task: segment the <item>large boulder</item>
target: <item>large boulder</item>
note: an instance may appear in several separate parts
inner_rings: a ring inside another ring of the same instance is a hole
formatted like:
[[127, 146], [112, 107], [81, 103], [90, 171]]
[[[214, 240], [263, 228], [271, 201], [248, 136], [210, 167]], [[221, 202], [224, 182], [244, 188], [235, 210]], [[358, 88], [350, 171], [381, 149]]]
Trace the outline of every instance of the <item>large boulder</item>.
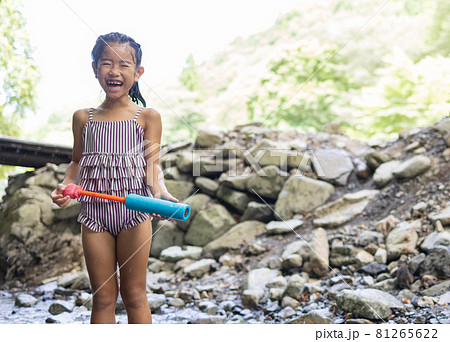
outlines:
[[185, 236], [185, 243], [196, 246], [204, 246], [225, 233], [235, 223], [234, 219], [224, 206], [218, 204], [214, 204], [196, 214]]
[[352, 160], [348, 153], [346, 151], [339, 149], [318, 149], [314, 151], [314, 156], [312, 159], [312, 164], [316, 173], [320, 179], [334, 183], [338, 185], [346, 185], [349, 177], [354, 167]]
[[177, 180], [173, 180], [167, 179], [169, 180], [165, 180], [165, 184], [170, 194], [181, 201], [186, 199], [195, 192], [195, 187], [194, 183], [186, 181]]
[[275, 212], [283, 219], [291, 219], [295, 214], [299, 214], [313, 209], [323, 204], [327, 201], [334, 191], [334, 186], [323, 181], [313, 179], [305, 176], [293, 175], [285, 183], [279, 195], [275, 205]]
[[346, 194], [341, 198], [331, 203], [325, 205], [316, 209], [314, 215], [314, 225], [318, 226], [329, 227], [339, 226], [351, 220], [363, 212], [364, 210], [370, 202], [379, 192], [378, 190], [363, 190], [358, 192]]
[[258, 268], [250, 271], [244, 281], [243, 286], [242, 300], [242, 304], [247, 307], [253, 308], [257, 306], [264, 295], [266, 290], [266, 284], [268, 283], [280, 275], [280, 272], [277, 270], [273, 270], [266, 268]]
[[248, 204], [251, 200], [247, 193], [234, 190], [223, 184], [221, 184], [218, 189], [216, 197], [225, 203], [237, 212], [243, 214]]
[[288, 179], [289, 173], [282, 171], [275, 165], [271, 165], [263, 168], [259, 173], [250, 175], [247, 180], [246, 184], [246, 188], [249, 193], [255, 195], [255, 194], [265, 198], [273, 199], [277, 199], [278, 195], [282, 189], [284, 182]]
[[156, 224], [153, 225], [153, 235], [151, 249], [149, 254], [153, 257], [159, 257], [161, 251], [171, 246], [179, 246], [183, 245], [184, 237], [184, 232], [177, 227], [174, 222], [168, 221], [156, 221]]
[[393, 160], [388, 162], [384, 163], [377, 167], [373, 176], [374, 181], [378, 187], [382, 187], [389, 183], [394, 177], [393, 172], [401, 163], [401, 162], [397, 160]]
[[336, 303], [340, 308], [349, 313], [352, 313], [363, 318], [381, 320], [388, 318], [393, 313], [393, 309], [403, 308], [403, 304], [393, 296], [388, 293], [374, 289], [357, 289], [355, 290], [343, 290], [336, 296]]
[[411, 158], [403, 162], [398, 166], [392, 172], [395, 177], [402, 178], [410, 178], [414, 177], [418, 175], [426, 170], [431, 167], [431, 159], [425, 156], [419, 155]]
[[257, 221], [251, 220], [253, 221], [245, 221], [238, 224], [234, 226], [224, 234], [218, 238], [211, 242], [206, 245], [203, 250], [205, 254], [206, 253], [211, 252], [216, 258], [223, 254], [230, 249], [237, 247], [245, 241], [249, 241], [253, 239], [257, 236], [265, 232], [265, 227], [264, 223]]

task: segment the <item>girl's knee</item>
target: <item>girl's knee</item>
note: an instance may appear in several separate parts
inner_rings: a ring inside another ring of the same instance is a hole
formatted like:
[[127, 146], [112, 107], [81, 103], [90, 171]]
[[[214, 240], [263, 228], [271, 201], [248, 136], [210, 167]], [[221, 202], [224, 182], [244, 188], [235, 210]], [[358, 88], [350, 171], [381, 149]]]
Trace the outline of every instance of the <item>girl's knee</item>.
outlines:
[[118, 292], [117, 290], [105, 289], [106, 290], [101, 289], [98, 291], [93, 293], [93, 305], [97, 309], [103, 309], [111, 307], [115, 307], [117, 300], [118, 296]]
[[123, 302], [125, 306], [129, 308], [132, 307], [140, 307], [143, 305], [148, 305], [146, 293], [146, 287], [135, 285], [137, 286], [121, 286], [120, 291]]

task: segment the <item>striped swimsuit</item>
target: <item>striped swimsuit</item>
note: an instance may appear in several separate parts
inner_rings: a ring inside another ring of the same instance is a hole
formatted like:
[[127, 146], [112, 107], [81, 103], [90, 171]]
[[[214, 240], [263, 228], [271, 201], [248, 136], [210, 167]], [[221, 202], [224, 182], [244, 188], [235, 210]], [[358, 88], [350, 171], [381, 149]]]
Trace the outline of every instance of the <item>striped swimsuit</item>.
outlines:
[[[141, 107], [132, 120], [106, 122], [93, 120], [93, 110], [92, 107], [89, 111], [89, 120], [82, 130], [83, 155], [78, 165], [81, 167], [79, 184], [83, 190], [98, 192], [122, 197], [126, 197], [129, 193], [133, 193], [151, 197], [152, 195], [145, 182], [144, 132], [137, 119], [142, 109]], [[143, 222], [149, 218], [151, 214], [126, 209], [124, 203], [86, 196], [80, 196], [81, 208], [77, 221], [95, 232], [102, 232], [107, 231], [116, 237], [122, 229], [129, 229]]]

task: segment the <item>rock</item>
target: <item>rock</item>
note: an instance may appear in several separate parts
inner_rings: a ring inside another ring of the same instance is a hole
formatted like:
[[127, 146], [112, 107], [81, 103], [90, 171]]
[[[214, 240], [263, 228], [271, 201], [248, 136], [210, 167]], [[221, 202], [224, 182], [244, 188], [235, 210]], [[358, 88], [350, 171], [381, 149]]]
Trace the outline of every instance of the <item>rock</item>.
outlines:
[[30, 186], [37, 186], [47, 188], [52, 190], [56, 188], [58, 184], [58, 180], [54, 177], [54, 172], [40, 172], [35, 175], [29, 178], [25, 181], [25, 185]]
[[266, 284], [275, 278], [279, 276], [279, 271], [275, 270], [271, 270], [267, 268], [261, 268], [259, 269], [255, 269], [250, 271], [244, 281], [243, 285], [242, 304], [247, 307], [256, 307], [263, 296], [265, 291]]
[[441, 211], [437, 213], [430, 214], [428, 217], [434, 222], [438, 221], [438, 220], [445, 226], [450, 225], [450, 206], [449, 204], [446, 208]]
[[214, 303], [213, 302], [208, 300], [203, 300], [205, 301], [200, 302], [198, 306], [199, 309], [209, 315], [215, 315], [218, 311], [219, 307]]
[[184, 232], [176, 226], [174, 222], [170, 221], [162, 221], [156, 220], [153, 227], [153, 235], [151, 248], [150, 253], [151, 256], [156, 258], [160, 256], [161, 251], [162, 251], [169, 247], [174, 246], [180, 246], [183, 244], [184, 236]]
[[249, 175], [246, 182], [246, 188], [249, 193], [253, 195], [257, 194], [262, 197], [270, 199], [277, 199], [278, 196], [284, 184], [290, 175], [286, 171], [281, 171], [278, 167], [274, 165], [263, 167], [258, 173]]
[[83, 292], [79, 294], [75, 302], [75, 305], [78, 306], [82, 306], [86, 307], [87, 310], [92, 310], [92, 295], [86, 292]]
[[311, 252], [311, 247], [306, 241], [302, 240], [296, 240], [285, 247], [280, 258], [285, 259], [294, 254], [298, 254], [299, 255], [305, 260], [309, 260], [312, 250]]
[[196, 146], [201, 147], [215, 147], [216, 145], [221, 143], [224, 137], [224, 129], [219, 127], [207, 126], [203, 126], [197, 129], [197, 137], [195, 143]]
[[159, 310], [162, 305], [165, 304], [166, 299], [165, 295], [161, 294], [153, 294], [153, 293], [147, 295], [147, 300], [149, 304], [151, 312], [155, 312], [155, 311]]
[[70, 201], [68, 207], [63, 209], [59, 207], [51, 209], [53, 210], [54, 218], [55, 220], [76, 219], [80, 212], [81, 204], [80, 202], [74, 201]]
[[178, 169], [182, 172], [186, 173], [190, 173], [193, 171], [194, 157], [193, 153], [191, 152], [184, 152], [180, 154], [176, 160], [176, 165]]
[[295, 309], [299, 307], [300, 306], [300, 302], [291, 297], [287, 296], [282, 297], [281, 306], [284, 308], [290, 307], [291, 309]]
[[286, 287], [284, 291], [283, 296], [288, 296], [292, 298], [296, 299], [300, 298], [305, 288], [305, 286], [306, 280], [298, 274], [295, 274], [290, 277]]
[[247, 183], [250, 178], [251, 178], [253, 174], [249, 174], [251, 175], [240, 175], [234, 176], [228, 175], [224, 178], [220, 177], [219, 181], [225, 185], [234, 189], [242, 191], [246, 191], [247, 187]]
[[59, 300], [51, 304], [48, 310], [52, 315], [58, 315], [64, 312], [72, 312], [75, 306], [75, 304], [70, 302]]
[[186, 199], [195, 192], [195, 187], [194, 183], [186, 181], [176, 180], [172, 180], [168, 179], [164, 182], [170, 194], [181, 201], [185, 200]]
[[397, 169], [401, 163], [402, 162], [395, 160], [393, 160], [388, 162], [384, 163], [377, 167], [373, 176], [374, 181], [378, 187], [382, 187], [389, 183], [394, 177], [393, 172], [393, 170]]
[[385, 153], [377, 151], [372, 151], [365, 155], [365, 159], [368, 165], [372, 170], [376, 170], [380, 165], [389, 161], [390, 159]]
[[164, 169], [164, 177], [165, 179], [176, 180], [181, 180], [180, 178], [180, 174], [178, 168], [174, 167], [169, 167]]
[[331, 227], [338, 226], [351, 220], [363, 212], [366, 207], [370, 202], [379, 192], [378, 190], [363, 190], [358, 192], [344, 195], [343, 197], [331, 203], [325, 205], [316, 209], [314, 215], [314, 225], [319, 226]]
[[346, 312], [350, 312], [363, 318], [380, 320], [388, 318], [392, 313], [392, 309], [400, 308], [404, 305], [391, 295], [382, 291], [374, 289], [357, 289], [355, 290], [344, 290], [339, 293], [336, 298], [336, 304]]
[[450, 292], [446, 292], [446, 293], [440, 296], [438, 304], [441, 305], [450, 305]]
[[196, 262], [195, 260], [186, 258], [188, 259], [183, 259], [176, 262], [173, 268], [173, 271], [176, 272], [179, 270], [183, 270], [190, 265], [191, 265]]
[[279, 288], [284, 290], [287, 285], [287, 281], [285, 277], [281, 276], [279, 276], [275, 278], [266, 283], [266, 287], [269, 288]]
[[17, 296], [15, 300], [15, 306], [20, 307], [30, 307], [34, 305], [38, 302], [38, 299], [29, 294], [22, 293]]
[[414, 177], [418, 175], [426, 170], [431, 167], [431, 159], [425, 156], [419, 155], [411, 158], [403, 162], [396, 168], [392, 172], [395, 177], [400, 178], [410, 178]]
[[449, 118], [445, 118], [440, 121], [440, 122], [435, 125], [436, 130], [437, 130], [443, 133], [447, 133], [450, 132], [450, 120]]
[[196, 214], [185, 236], [185, 242], [192, 245], [199, 246], [204, 246], [225, 233], [234, 225], [235, 221], [229, 212], [222, 205], [216, 204], [212, 204], [209, 208], [202, 210]]
[[423, 251], [427, 252], [435, 247], [440, 246], [450, 246], [450, 232], [448, 231], [444, 231], [440, 232], [433, 232], [427, 236], [420, 246], [420, 247]]
[[252, 202], [249, 202], [240, 220], [241, 222], [249, 220], [255, 220], [266, 223], [273, 219], [273, 212], [272, 208], [266, 205], [266, 204], [250, 201]]
[[332, 324], [333, 322], [331, 318], [331, 313], [328, 308], [326, 309], [313, 310], [307, 313], [288, 322], [286, 323], [291, 324]]
[[199, 259], [202, 253], [203, 248], [194, 246], [174, 246], [164, 249], [160, 254], [160, 261], [175, 262], [186, 258], [195, 259], [193, 260]]
[[290, 305], [288, 306], [287, 306], [278, 313], [277, 316], [281, 318], [281, 319], [285, 319], [293, 316], [297, 313], [296, 312]]
[[421, 227], [421, 220], [416, 220], [409, 222], [404, 221], [399, 224], [392, 230], [391, 230], [387, 236], [386, 241], [387, 258], [390, 260], [396, 259], [402, 254], [411, 254], [415, 252], [416, 244], [418, 239], [418, 235], [416, 229]]
[[396, 226], [400, 221], [394, 216], [393, 215], [389, 215], [389, 216], [375, 223], [376, 231], [386, 236], [391, 229], [392, 228]]
[[313, 152], [312, 164], [316, 173], [320, 179], [340, 185], [346, 185], [349, 177], [354, 167], [352, 160], [346, 151], [338, 149], [318, 149]]
[[186, 303], [190, 303], [201, 298], [199, 293], [198, 290], [190, 288], [185, 288], [179, 291], [179, 298], [180, 298]]
[[178, 227], [184, 231], [186, 231], [190, 225], [194, 218], [197, 213], [201, 210], [207, 206], [207, 204], [211, 202], [211, 198], [207, 195], [198, 193], [193, 195], [184, 203], [189, 204], [191, 211], [190, 215], [188, 219], [184, 221], [176, 221], [176, 223], [177, 227]]
[[325, 203], [334, 191], [334, 187], [330, 184], [322, 181], [312, 179], [305, 176], [293, 175], [285, 183], [282, 190], [279, 195], [275, 205], [275, 212], [283, 219], [291, 219], [295, 214], [299, 214], [313, 209]]
[[311, 244], [311, 248], [312, 252], [310, 257], [312, 270], [317, 276], [321, 277], [329, 272], [329, 247], [327, 235], [326, 231], [322, 228], [319, 228], [313, 231], [313, 239]]
[[167, 304], [176, 308], [180, 308], [184, 306], [185, 306], [185, 302], [180, 298], [172, 298], [168, 300]]
[[246, 193], [234, 190], [230, 188], [225, 185], [221, 184], [217, 190], [216, 197], [228, 205], [233, 209], [239, 213], [243, 214], [250, 200], [250, 197]]
[[217, 156], [222, 157], [226, 159], [241, 158], [241, 160], [244, 156], [241, 148], [237, 143], [230, 141], [231, 142], [226, 142], [224, 145], [220, 146], [220, 152]]
[[302, 266], [303, 262], [303, 260], [301, 256], [297, 254], [292, 254], [283, 259], [282, 265], [283, 269], [287, 269], [298, 268]]
[[263, 253], [268, 250], [267, 249], [263, 244], [261, 241], [251, 241], [246, 245], [244, 250], [244, 254], [249, 255], [258, 255]]
[[385, 279], [374, 284], [373, 287], [376, 289], [383, 291], [393, 291], [396, 287], [396, 281], [393, 279]]
[[[359, 232], [358, 241], [358, 245], [361, 246], [365, 247], [365, 250], [374, 255], [378, 246], [384, 243], [384, 237], [381, 233], [373, 231], [367, 230], [363, 230]], [[372, 252], [373, 249], [373, 254]]]
[[420, 253], [409, 260], [408, 267], [412, 274], [415, 274], [416, 272], [419, 268], [421, 263], [425, 260], [426, 256], [424, 253]]
[[192, 277], [200, 278], [201, 277], [210, 270], [211, 266], [215, 263], [215, 259], [202, 259], [198, 261], [193, 263], [185, 268], [184, 268], [183, 272], [188, 275]]
[[425, 290], [421, 291], [421, 295], [426, 296], [437, 296], [442, 294], [450, 290], [450, 279], [441, 282], [438, 284], [432, 286]]
[[387, 271], [387, 268], [385, 264], [381, 264], [375, 261], [374, 261], [362, 267], [361, 270], [366, 273], [372, 275], [377, 275], [379, 274]]
[[209, 179], [210, 178], [199, 176], [201, 177], [196, 177], [194, 184], [204, 193], [207, 195], [212, 196], [214, 197], [219, 187], [219, 184], [213, 180]]
[[294, 219], [289, 219], [291, 220], [277, 221], [272, 221], [267, 224], [266, 225], [266, 232], [270, 234], [275, 234], [290, 233], [292, 232], [303, 225], [303, 221], [302, 220]]
[[419, 270], [419, 274], [422, 276], [428, 274], [434, 275], [438, 277], [450, 278], [450, 254], [449, 247], [438, 246], [430, 250], [428, 255], [425, 259], [420, 265]]
[[387, 262], [387, 251], [383, 248], [378, 248], [374, 256], [374, 260], [378, 263], [382, 264], [386, 264]]
[[374, 261], [374, 257], [371, 254], [364, 250], [360, 250], [356, 253], [355, 258], [356, 264], [359, 265], [359, 266], [368, 264], [373, 262]]
[[212, 253], [216, 257], [220, 256], [230, 249], [237, 247], [245, 241], [249, 241], [253, 239], [257, 236], [265, 232], [265, 227], [264, 223], [257, 221], [244, 221], [234, 226], [224, 234], [218, 238], [207, 244], [204, 248], [204, 253]]

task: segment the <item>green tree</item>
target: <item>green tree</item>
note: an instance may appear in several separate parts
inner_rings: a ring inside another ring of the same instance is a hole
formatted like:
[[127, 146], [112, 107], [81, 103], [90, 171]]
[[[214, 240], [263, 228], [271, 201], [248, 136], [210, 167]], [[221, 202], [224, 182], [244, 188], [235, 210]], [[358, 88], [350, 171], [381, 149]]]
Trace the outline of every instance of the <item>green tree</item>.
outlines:
[[[36, 86], [39, 78], [39, 74], [37, 68], [31, 55], [33, 51], [26, 30], [26, 22], [21, 13], [20, 9], [22, 5], [21, 0], [0, 0], [0, 134], [12, 136], [18, 136], [20, 132], [20, 127], [18, 123], [18, 119], [24, 117], [27, 110], [35, 110]], [[0, 193], [5, 184], [5, 179], [6, 175], [17, 168], [10, 166], [0, 166]]]
[[200, 95], [199, 100], [203, 101], [205, 95], [200, 76], [198, 74], [196, 66], [193, 55], [189, 54], [188, 58], [186, 60], [186, 64], [181, 73], [179, 79], [180, 81], [186, 89], [192, 92], [199, 91]]
[[0, 134], [15, 136], [19, 134], [20, 128], [17, 122], [17, 119], [24, 116], [27, 110], [35, 110], [36, 86], [39, 76], [35, 63], [31, 55], [33, 50], [31, 46], [25, 26], [26, 22], [21, 13], [20, 8], [22, 4], [20, 0], [0, 0], [0, 63], [1, 67], [0, 74]]
[[450, 54], [450, 2], [447, 0], [437, 0], [435, 4], [432, 23], [429, 29], [429, 37], [428, 42], [431, 46], [432, 52], [440, 54], [445, 57], [448, 57]]
[[285, 56], [279, 60], [270, 63], [270, 76], [260, 80], [260, 88], [246, 101], [249, 120], [264, 120], [268, 125], [277, 126], [282, 123], [309, 131], [320, 130], [323, 125], [337, 118], [337, 113], [340, 108], [348, 106], [347, 91], [361, 86], [353, 81], [349, 75], [341, 66], [344, 62], [341, 57], [335, 55], [335, 49], [329, 48], [322, 49], [313, 53], [304, 51], [301, 47], [291, 51], [287, 51]]

